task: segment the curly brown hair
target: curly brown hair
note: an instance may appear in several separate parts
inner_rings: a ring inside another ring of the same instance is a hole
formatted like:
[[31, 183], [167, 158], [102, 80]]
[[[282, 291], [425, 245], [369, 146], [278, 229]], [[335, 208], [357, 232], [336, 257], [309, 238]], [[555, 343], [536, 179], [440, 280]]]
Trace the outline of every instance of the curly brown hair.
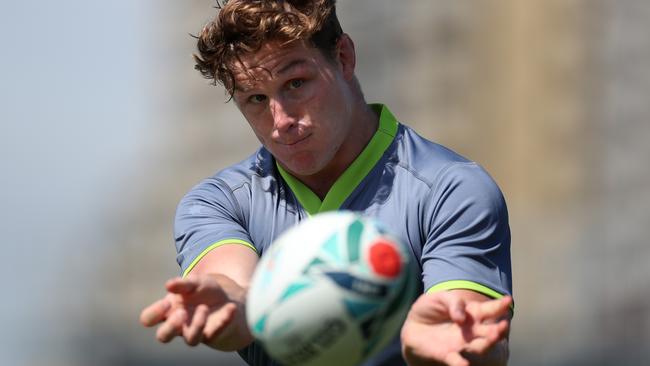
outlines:
[[235, 83], [232, 69], [235, 61], [240, 60], [241, 55], [256, 52], [268, 41], [278, 41], [286, 45], [296, 41], [306, 41], [323, 52], [326, 57], [333, 60], [336, 43], [343, 32], [336, 15], [335, 0], [225, 0], [217, 3], [217, 8], [220, 10], [216, 17], [201, 30], [197, 37], [198, 54], [193, 55], [196, 62], [195, 68], [205, 77], [223, 85], [232, 98], [235, 88]]

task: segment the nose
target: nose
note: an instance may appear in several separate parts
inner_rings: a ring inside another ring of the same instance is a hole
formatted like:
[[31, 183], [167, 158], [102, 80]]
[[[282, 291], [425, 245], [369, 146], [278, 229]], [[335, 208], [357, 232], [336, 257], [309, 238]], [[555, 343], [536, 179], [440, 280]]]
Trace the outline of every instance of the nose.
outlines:
[[270, 111], [273, 119], [274, 125], [274, 130], [275, 130], [281, 133], [289, 131], [296, 127], [298, 123], [298, 119], [294, 110], [295, 108], [288, 101], [278, 98], [274, 98], [269, 101]]

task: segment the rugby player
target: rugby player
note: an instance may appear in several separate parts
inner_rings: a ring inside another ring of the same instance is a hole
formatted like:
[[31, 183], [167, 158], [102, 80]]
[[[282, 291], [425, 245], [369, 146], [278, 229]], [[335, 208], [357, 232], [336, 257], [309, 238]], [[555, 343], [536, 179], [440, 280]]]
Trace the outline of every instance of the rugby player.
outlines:
[[216, 17], [198, 35], [197, 69], [205, 76], [223, 85], [263, 146], [246, 159], [219, 172], [195, 186], [179, 203], [175, 224], [175, 240], [182, 277], [167, 281], [167, 295], [141, 311], [141, 322], [146, 326], [159, 325], [155, 336], [163, 343], [181, 336], [189, 345], [206, 344], [221, 351], [237, 351], [250, 365], [274, 365], [247, 329], [244, 310], [247, 290], [255, 265], [278, 235], [311, 215], [332, 210], [352, 210], [378, 219], [409, 246], [421, 273], [421, 294], [414, 303], [396, 341], [364, 365], [470, 365], [506, 365], [512, 304], [509, 224], [506, 203], [497, 185], [479, 165], [421, 136], [397, 120], [385, 104], [368, 105], [355, 75], [356, 55], [353, 40], [342, 30], [335, 12], [335, 0], [231, 0], [222, 5]]

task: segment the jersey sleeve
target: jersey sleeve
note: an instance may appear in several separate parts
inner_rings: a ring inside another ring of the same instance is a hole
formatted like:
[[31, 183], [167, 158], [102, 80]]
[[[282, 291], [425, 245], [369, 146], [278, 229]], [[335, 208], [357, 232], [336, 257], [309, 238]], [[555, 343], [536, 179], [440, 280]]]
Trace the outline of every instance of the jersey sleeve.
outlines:
[[507, 294], [512, 295], [511, 274], [510, 243], [511, 239], [506, 205], [502, 194], [495, 182], [481, 167], [474, 163], [454, 163], [442, 172], [436, 180], [429, 199], [425, 204], [425, 233], [426, 239], [421, 256], [424, 290], [431, 291], [457, 289], [467, 289], [479, 292], [493, 298], [498, 298]]
[[183, 276], [187, 275], [200, 259], [211, 250], [224, 244], [238, 244], [246, 246], [256, 251], [249, 234], [246, 229], [244, 214], [231, 189], [225, 182], [216, 178], [210, 178], [195, 186], [180, 202], [177, 208], [174, 227], [175, 244], [177, 253], [176, 259], [181, 268], [181, 272]]

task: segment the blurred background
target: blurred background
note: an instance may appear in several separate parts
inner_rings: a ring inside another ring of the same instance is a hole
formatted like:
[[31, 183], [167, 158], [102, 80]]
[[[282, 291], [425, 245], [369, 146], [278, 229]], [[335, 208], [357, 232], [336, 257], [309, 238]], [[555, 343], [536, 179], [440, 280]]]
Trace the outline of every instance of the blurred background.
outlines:
[[[499, 1], [439, 0], [433, 1], [339, 0], [339, 15], [344, 29], [356, 41], [359, 77], [368, 100], [387, 103], [400, 120], [427, 136], [484, 165], [502, 187], [510, 208], [516, 312], [511, 337], [511, 365], [650, 365], [650, 109], [650, 3], [643, 0], [503, 0]], [[193, 68], [194, 34], [216, 13], [210, 0], [22, 1], [4, 2], [0, 14], [0, 229], [4, 259], [0, 308], [0, 365], [242, 365], [236, 356], [215, 352], [203, 346], [191, 349], [178, 340], [167, 346], [156, 343], [153, 330], [140, 328], [137, 320], [140, 309], [163, 294], [163, 281], [178, 274], [172, 237], [172, 221], [176, 203], [192, 185], [222, 168], [249, 155], [258, 143], [221, 88], [211, 86]]]

